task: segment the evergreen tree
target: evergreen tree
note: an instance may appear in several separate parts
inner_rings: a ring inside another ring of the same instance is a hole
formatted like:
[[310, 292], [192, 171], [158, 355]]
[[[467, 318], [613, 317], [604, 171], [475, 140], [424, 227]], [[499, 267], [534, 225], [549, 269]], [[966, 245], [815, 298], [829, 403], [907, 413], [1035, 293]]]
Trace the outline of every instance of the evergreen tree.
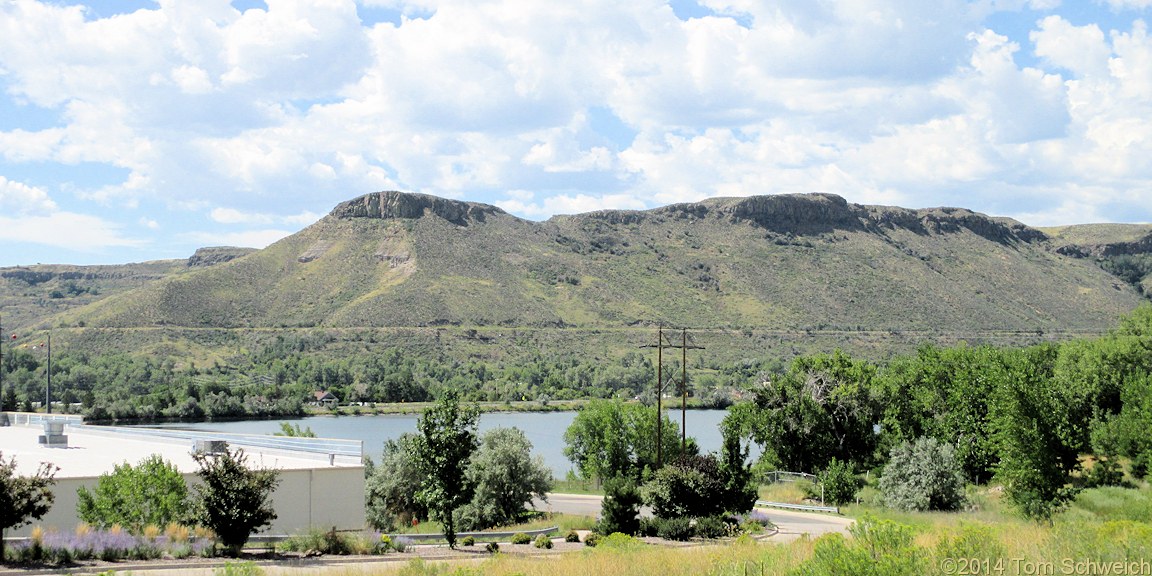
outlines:
[[195, 497], [192, 507], [192, 516], [195, 522], [214, 531], [228, 554], [237, 557], [253, 531], [269, 525], [277, 516], [271, 505], [270, 496], [280, 481], [278, 472], [272, 469], [252, 468], [247, 467], [247, 458], [242, 449], [219, 454], [195, 453], [193, 457], [201, 469], [197, 473], [203, 483], [195, 486]]

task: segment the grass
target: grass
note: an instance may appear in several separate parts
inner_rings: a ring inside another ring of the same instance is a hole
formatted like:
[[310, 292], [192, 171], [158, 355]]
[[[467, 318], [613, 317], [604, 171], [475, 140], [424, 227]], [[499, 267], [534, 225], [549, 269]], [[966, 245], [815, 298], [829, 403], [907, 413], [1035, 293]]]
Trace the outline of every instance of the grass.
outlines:
[[[586, 530], [591, 528], [595, 521], [593, 517], [559, 513], [539, 513], [537, 517], [514, 525], [495, 527], [483, 531], [486, 532], [526, 532], [555, 526], [559, 527], [559, 535], [563, 535], [570, 530]], [[443, 530], [441, 524], [435, 521], [427, 520], [413, 526], [403, 526], [393, 534], [426, 534], [439, 533]]]
[[798, 481], [796, 482], [778, 482], [770, 484], [761, 485], [758, 492], [759, 499], [774, 502], [799, 504], [804, 503], [805, 497], [804, 486], [811, 483], [804, 481]]
[[671, 549], [656, 547], [601, 547], [544, 559], [502, 554], [479, 563], [434, 563], [416, 559], [402, 566], [380, 566], [356, 572], [360, 574], [396, 574], [406, 576], [441, 575], [530, 576], [582, 576], [593, 574], [606, 576], [689, 575], [709, 574], [718, 576], [727, 575], [760, 574], [760, 568], [767, 568], [763, 573], [770, 574], [779, 569], [787, 570], [797, 565], [810, 554], [810, 543], [785, 546], [765, 546], [747, 543], [684, 549]]
[[594, 480], [586, 480], [579, 477], [574, 479], [554, 480], [552, 493], [590, 495], [604, 495], [603, 485]]
[[[845, 507], [849, 514], [857, 516], [868, 528], [849, 540], [833, 534], [812, 542], [805, 538], [786, 543], [754, 543], [746, 538], [720, 545], [684, 549], [634, 544], [592, 549], [545, 559], [503, 554], [477, 563], [411, 561], [404, 566], [374, 567], [367, 574], [537, 575], [558, 576], [593, 574], [620, 576], [655, 574], [683, 575], [694, 574], [729, 575], [806, 573], [823, 574], [858, 573], [862, 567], [885, 574], [956, 574], [958, 561], [977, 561], [968, 574], [1094, 573], [1086, 563], [1137, 562], [1152, 560], [1152, 526], [1146, 520], [1152, 509], [1152, 492], [1145, 486], [1139, 490], [1112, 488], [1087, 490], [1050, 524], [1025, 521], [1002, 503], [994, 490], [974, 489], [975, 508], [954, 513], [916, 513], [893, 511], [868, 503]], [[1139, 564], [1129, 564], [1128, 573], [1143, 573]], [[908, 534], [906, 542], [893, 534]], [[902, 573], [890, 567], [905, 567]]]

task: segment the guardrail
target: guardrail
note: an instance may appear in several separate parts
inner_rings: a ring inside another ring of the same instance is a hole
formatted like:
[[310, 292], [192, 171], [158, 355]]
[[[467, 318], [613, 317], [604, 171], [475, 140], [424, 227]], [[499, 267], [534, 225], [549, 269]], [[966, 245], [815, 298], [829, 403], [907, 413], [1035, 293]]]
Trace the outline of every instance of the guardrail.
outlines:
[[822, 506], [785, 503], [757, 500], [755, 503], [756, 506], [777, 508], [801, 511], [822, 512], [840, 514], [839, 508], [834, 506]]
[[[518, 533], [523, 533], [533, 538], [542, 534], [547, 535], [555, 532], [559, 533], [559, 526], [552, 527], [534, 530], [526, 530], [514, 532], [492, 532], [488, 531], [474, 532], [460, 532], [456, 533], [457, 540], [470, 536], [478, 540], [483, 540], [502, 539], [509, 538]], [[421, 534], [394, 534], [389, 536], [394, 540], [399, 538], [403, 538], [414, 542], [442, 540], [444, 535], [440, 533], [425, 533]]]
[[809, 473], [775, 470], [762, 473], [761, 477], [765, 480], [773, 483], [780, 482], [794, 482], [798, 480], [807, 480], [816, 483], [819, 477]]

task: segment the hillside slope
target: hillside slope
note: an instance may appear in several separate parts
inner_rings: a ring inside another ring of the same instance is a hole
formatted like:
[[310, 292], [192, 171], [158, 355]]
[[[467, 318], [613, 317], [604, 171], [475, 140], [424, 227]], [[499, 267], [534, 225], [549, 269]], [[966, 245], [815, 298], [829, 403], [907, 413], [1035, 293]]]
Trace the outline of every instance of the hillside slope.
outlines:
[[61, 323], [92, 328], [131, 327], [246, 328], [458, 326], [462, 327], [611, 328], [664, 325], [720, 329], [843, 329], [907, 331], [1103, 331], [1140, 302], [1140, 293], [1088, 260], [1059, 253], [1046, 234], [1016, 222], [959, 209], [914, 210], [849, 204], [838, 196], [820, 194], [722, 198], [643, 211], [605, 211], [532, 222], [514, 217], [495, 207], [415, 194], [380, 192], [342, 203], [317, 223], [265, 249], [210, 268], [182, 273], [67, 313]]

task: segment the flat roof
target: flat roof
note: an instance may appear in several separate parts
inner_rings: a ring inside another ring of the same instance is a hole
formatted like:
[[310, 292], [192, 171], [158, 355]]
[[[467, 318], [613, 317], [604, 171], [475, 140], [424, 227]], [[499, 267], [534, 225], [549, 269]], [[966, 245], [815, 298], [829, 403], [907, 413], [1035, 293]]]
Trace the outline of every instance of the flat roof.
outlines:
[[18, 474], [26, 475], [34, 473], [42, 461], [60, 466], [56, 478], [83, 478], [99, 476], [126, 462], [134, 466], [151, 455], [157, 454], [172, 464], [182, 473], [194, 473], [200, 469], [191, 456], [196, 439], [225, 439], [231, 447], [243, 448], [250, 465], [281, 470], [362, 466], [361, 458], [349, 453], [324, 453], [325, 445], [350, 441], [317, 440], [317, 451], [298, 450], [289, 445], [271, 447], [259, 445], [274, 443], [277, 437], [253, 435], [215, 435], [211, 433], [184, 433], [175, 436], [170, 430], [66, 425], [67, 446], [48, 446], [38, 442], [45, 429], [41, 423], [0, 426], [0, 450], [5, 460], [16, 457]]

